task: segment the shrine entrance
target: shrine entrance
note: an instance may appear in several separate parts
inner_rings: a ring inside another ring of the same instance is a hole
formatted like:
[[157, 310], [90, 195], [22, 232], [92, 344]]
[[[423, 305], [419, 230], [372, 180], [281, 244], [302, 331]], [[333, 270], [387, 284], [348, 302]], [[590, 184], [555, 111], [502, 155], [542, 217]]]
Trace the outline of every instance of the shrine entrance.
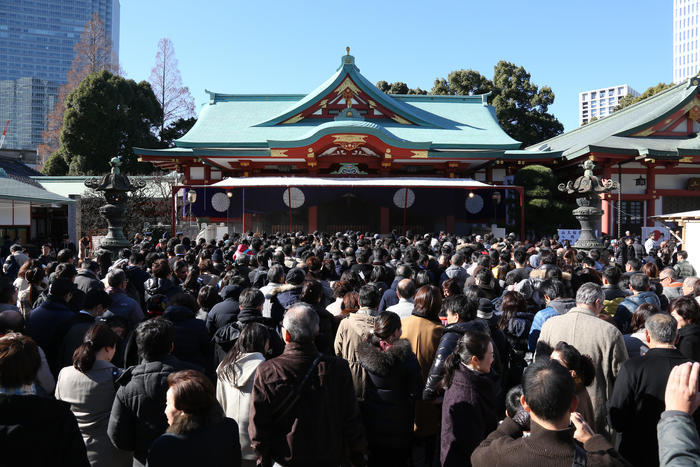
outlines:
[[380, 230], [380, 205], [364, 197], [359, 196], [351, 190], [348, 190], [323, 203], [319, 204], [318, 209], [318, 229], [327, 232], [343, 232], [347, 230], [366, 232], [376, 232]]

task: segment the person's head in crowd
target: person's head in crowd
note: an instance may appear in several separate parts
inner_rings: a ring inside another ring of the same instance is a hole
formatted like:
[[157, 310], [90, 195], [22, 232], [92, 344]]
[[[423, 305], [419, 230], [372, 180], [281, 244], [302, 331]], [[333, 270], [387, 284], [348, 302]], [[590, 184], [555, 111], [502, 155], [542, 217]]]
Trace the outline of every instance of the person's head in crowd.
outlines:
[[266, 325], [255, 322], [251, 322], [244, 325], [237, 340], [222, 361], [217, 370], [217, 375], [223, 379], [235, 385], [237, 376], [241, 373], [240, 368], [236, 370], [236, 364], [240, 358], [244, 355], [257, 352], [265, 356], [269, 350], [270, 332]]
[[527, 250], [524, 248], [516, 248], [513, 252], [513, 259], [515, 263], [517, 268], [524, 268], [527, 263]]
[[56, 256], [57, 261], [60, 263], [68, 263], [73, 264], [74, 258], [72, 251], [70, 249], [64, 248], [66, 249], [61, 249]]
[[41, 255], [46, 257], [50, 256], [52, 249], [52, 248], [51, 244], [47, 243], [44, 243], [41, 247]]
[[677, 277], [676, 273], [673, 268], [669, 267], [663, 269], [659, 274], [659, 278], [661, 283], [665, 288], [676, 282]]
[[554, 425], [559, 429], [564, 429], [570, 425], [570, 414], [575, 411], [579, 401], [575, 396], [574, 382], [568, 370], [557, 361], [550, 359], [538, 359], [525, 370], [523, 377], [523, 395], [521, 399], [521, 404], [530, 414], [531, 419], [540, 425]]
[[153, 318], [139, 324], [136, 328], [136, 342], [139, 355], [143, 361], [155, 361], [165, 357], [171, 353], [174, 345], [175, 329], [171, 321], [161, 318]]
[[444, 298], [463, 294], [459, 281], [455, 279], [446, 279], [441, 285], [441, 290]]
[[555, 300], [559, 298], [563, 298], [565, 294], [565, 286], [563, 282], [556, 279], [548, 279], [541, 282], [539, 288], [539, 292], [542, 297], [545, 301], [545, 303], [549, 303], [550, 301]]
[[419, 270], [415, 275], [414, 282], [416, 286], [416, 288], [419, 288], [425, 285], [429, 285], [431, 284], [431, 280], [429, 272], [426, 270]]
[[77, 275], [77, 271], [74, 265], [70, 263], [60, 263], [56, 268], [54, 274], [55, 278], [61, 278], [69, 280], [72, 282]]
[[645, 324], [645, 335], [646, 341], [651, 348], [658, 347], [668, 347], [676, 345], [678, 334], [678, 324], [672, 315], [664, 313], [658, 313], [649, 317]]
[[219, 295], [216, 287], [210, 285], [206, 285], [199, 289], [197, 298], [197, 302], [201, 310], [205, 312], [209, 312], [216, 304], [222, 301], [222, 299]]
[[7, 309], [0, 312], [0, 337], [5, 334], [13, 332], [23, 333], [25, 330], [25, 319], [21, 312], [13, 309]]
[[402, 279], [398, 284], [396, 289], [397, 291], [397, 296], [406, 300], [412, 300], [416, 292], [416, 286], [412, 279]]
[[635, 273], [630, 276], [630, 288], [635, 295], [639, 293], [648, 291], [650, 286], [649, 278], [646, 274], [640, 273]]
[[629, 258], [625, 266], [626, 273], [627, 272], [639, 272], [641, 269], [642, 265], [642, 261], [638, 258]]
[[671, 302], [669, 312], [676, 319], [678, 326], [678, 330], [688, 325], [700, 323], [700, 306], [694, 298], [682, 296], [676, 299]]
[[414, 309], [413, 313], [417, 315], [434, 321], [440, 319], [438, 318], [442, 305], [442, 298], [440, 290], [438, 287], [430, 285], [424, 285], [417, 290], [414, 299]]
[[582, 285], [576, 293], [576, 306], [579, 307], [587, 308], [598, 315], [603, 308], [604, 304], [604, 293], [600, 285], [589, 282]]
[[174, 274], [178, 281], [183, 282], [185, 281], [189, 272], [189, 267], [188, 263], [184, 260], [177, 260], [173, 265]]
[[357, 311], [360, 307], [359, 302], [359, 292], [352, 290], [347, 291], [342, 298], [341, 309], [341, 314], [344, 316]]
[[285, 275], [284, 268], [281, 264], [273, 264], [269, 269], [267, 273], [268, 283], [276, 284], [280, 284], [284, 283], [285, 279]]
[[499, 328], [503, 330], [508, 328], [510, 321], [514, 319], [520, 313], [525, 313], [527, 310], [527, 303], [524, 297], [521, 293], [514, 291], [509, 291], [504, 294], [501, 306], [503, 312], [499, 321]]
[[195, 299], [191, 294], [183, 292], [179, 292], [170, 297], [167, 302], [168, 307], [183, 307], [193, 312], [197, 312], [197, 303]]
[[374, 285], [368, 285], [363, 285], [360, 289], [358, 298], [360, 307], [370, 310], [376, 310], [379, 305], [381, 298], [379, 291]]
[[85, 333], [82, 344], [73, 352], [73, 366], [82, 373], [86, 373], [92, 369], [97, 360], [111, 361], [116, 352], [117, 345], [120, 340], [118, 336], [109, 326], [102, 324], [95, 324]]
[[282, 325], [282, 335], [286, 343], [308, 344], [312, 343], [319, 332], [319, 320], [318, 313], [309, 305], [303, 302], [299, 302], [291, 306], [285, 313]]
[[388, 345], [392, 345], [401, 335], [401, 318], [394, 312], [385, 311], [378, 314], [375, 319], [373, 333], [369, 336], [370, 343], [378, 347], [384, 348]]
[[49, 287], [49, 297], [53, 300], [61, 302], [67, 303], [71, 300], [74, 288], [73, 282], [71, 280], [63, 278], [55, 278]]
[[443, 387], [448, 388], [451, 386], [455, 372], [462, 365], [473, 371], [481, 373], [490, 373], [492, 364], [494, 360], [494, 352], [491, 337], [486, 333], [478, 331], [468, 330], [461, 337], [453, 353], [445, 360], [445, 375], [443, 381]]
[[648, 303], [641, 303], [636, 309], [632, 316], [630, 323], [630, 332], [633, 333], [637, 332], [645, 328], [645, 324], [648, 319], [653, 315], [661, 312], [654, 304]]
[[317, 280], [305, 280], [302, 286], [301, 295], [300, 293], [299, 300], [309, 304], [313, 306], [319, 306], [322, 301], [324, 297], [324, 293], [322, 284]]
[[143, 254], [139, 252], [132, 252], [131, 256], [129, 258], [129, 265], [138, 267], [143, 268], [145, 263], [145, 258]]
[[694, 294], [695, 287], [697, 282], [698, 282], [698, 277], [694, 276], [689, 276], [691, 277], [686, 277], [683, 282], [682, 289], [683, 296], [684, 295], [689, 296]]
[[99, 317], [109, 308], [112, 303], [112, 298], [108, 293], [101, 289], [93, 288], [86, 293], [83, 305], [83, 310], [87, 312], [94, 317]]
[[169, 387], [166, 394], [166, 404], [165, 413], [169, 426], [167, 432], [181, 435], [190, 432], [207, 428], [219, 422], [223, 417], [223, 412], [216, 398], [215, 387], [209, 378], [199, 371], [193, 370], [184, 370], [169, 374], [167, 379]]
[[522, 385], [519, 384], [513, 387], [506, 393], [505, 402], [505, 410], [506, 416], [513, 418], [518, 411], [523, 410], [522, 405], [520, 401], [523, 393]]
[[18, 291], [11, 280], [6, 277], [0, 277], [0, 304], [4, 304], [15, 305], [18, 300]]
[[469, 322], [475, 319], [477, 314], [478, 303], [475, 299], [470, 299], [463, 295], [456, 295], [448, 297], [444, 300], [442, 306], [446, 315], [448, 324], [452, 324], [458, 322]]
[[591, 385], [595, 376], [595, 368], [591, 357], [587, 355], [583, 355], [573, 346], [563, 341], [559, 341], [555, 346], [549, 358], [557, 361], [568, 370], [574, 381], [575, 389], [578, 392]]
[[0, 388], [5, 393], [11, 393], [33, 384], [41, 364], [41, 359], [38, 347], [34, 341], [29, 337], [18, 333], [8, 333], [0, 338]]
[[168, 279], [171, 275], [171, 269], [167, 259], [162, 258], [154, 261], [151, 268], [151, 274], [155, 277], [161, 279]]
[[256, 310], [261, 311], [265, 300], [264, 294], [258, 289], [254, 287], [243, 289], [238, 298], [240, 310]]
[[648, 262], [643, 265], [641, 271], [645, 274], [651, 279], [658, 279], [659, 273], [658, 267], [656, 263]]
[[540, 259], [540, 264], [543, 265], [554, 265], [556, 261], [556, 257], [553, 251], [549, 249], [544, 249], [542, 250], [541, 250], [539, 255]]
[[290, 285], [297, 286], [301, 286], [304, 281], [305, 277], [305, 273], [303, 269], [296, 267], [291, 269], [290, 269], [286, 276], [286, 283]]
[[688, 255], [687, 251], [683, 250], [682, 250], [678, 252], [677, 255], [679, 261], [683, 261], [687, 260], [688, 256]]
[[112, 269], [107, 275], [107, 282], [110, 288], [124, 290], [126, 290], [127, 280], [125, 272], [121, 269]]

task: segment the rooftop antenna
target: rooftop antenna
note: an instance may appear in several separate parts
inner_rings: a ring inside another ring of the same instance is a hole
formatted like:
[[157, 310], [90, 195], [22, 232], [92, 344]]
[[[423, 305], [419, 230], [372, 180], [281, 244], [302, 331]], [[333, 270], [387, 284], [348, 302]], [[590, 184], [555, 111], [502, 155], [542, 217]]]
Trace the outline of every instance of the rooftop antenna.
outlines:
[[346, 50], [347, 55], [350, 55], [350, 47], [348, 46], [347, 45]]
[[3, 147], [6, 136], [7, 130], [9, 126], [10, 120], [7, 120], [3, 132], [1, 137], [0, 135], [0, 150]]

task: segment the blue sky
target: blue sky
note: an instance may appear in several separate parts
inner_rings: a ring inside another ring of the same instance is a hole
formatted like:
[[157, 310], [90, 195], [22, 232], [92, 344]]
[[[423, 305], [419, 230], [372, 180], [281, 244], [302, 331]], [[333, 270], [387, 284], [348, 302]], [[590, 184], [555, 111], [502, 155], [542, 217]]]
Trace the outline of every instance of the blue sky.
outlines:
[[404, 81], [411, 87], [431, 88], [435, 78], [445, 76], [454, 69], [473, 68], [491, 79], [494, 65], [502, 59], [524, 66], [536, 84], [551, 86], [557, 98], [550, 110], [569, 130], [578, 126], [577, 108], [579, 91], [627, 83], [640, 92], [656, 83], [672, 81], [672, 0], [594, 0], [582, 1], [506, 0], [485, 2], [469, 0], [434, 2], [402, 1], [309, 1], [141, 0], [121, 0], [120, 62], [128, 77], [137, 80], [147, 79], [154, 63], [157, 41], [168, 36], [173, 42], [184, 84], [190, 88], [198, 109], [206, 100], [205, 89], [230, 93], [307, 93], [334, 73], [348, 45], [362, 73], [370, 80]]

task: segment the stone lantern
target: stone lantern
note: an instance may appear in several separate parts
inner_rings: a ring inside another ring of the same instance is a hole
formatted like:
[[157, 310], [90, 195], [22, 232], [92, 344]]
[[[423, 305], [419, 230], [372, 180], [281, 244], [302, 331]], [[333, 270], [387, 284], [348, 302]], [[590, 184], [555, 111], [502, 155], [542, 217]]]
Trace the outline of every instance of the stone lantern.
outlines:
[[126, 204], [128, 197], [127, 193], [145, 186], [145, 181], [139, 180], [133, 184], [127, 176], [120, 173], [121, 159], [115, 156], [110, 162], [111, 169], [110, 173], [101, 178], [90, 178], [84, 182], [87, 187], [102, 192], [107, 203], [98, 210], [106, 218], [108, 225], [108, 233], [101, 243], [100, 248], [111, 251], [113, 258], [117, 253], [121, 248], [129, 247], [130, 243], [123, 233], [123, 225], [125, 216]]
[[586, 160], [583, 164], [584, 174], [574, 180], [558, 186], [558, 190], [576, 198], [577, 208], [571, 211], [581, 225], [581, 233], [578, 240], [572, 247], [586, 251], [604, 248], [595, 236], [593, 230], [603, 213], [600, 207], [601, 202], [600, 195], [620, 188], [618, 183], [609, 179], [600, 179], [593, 175], [594, 163], [590, 160]]

